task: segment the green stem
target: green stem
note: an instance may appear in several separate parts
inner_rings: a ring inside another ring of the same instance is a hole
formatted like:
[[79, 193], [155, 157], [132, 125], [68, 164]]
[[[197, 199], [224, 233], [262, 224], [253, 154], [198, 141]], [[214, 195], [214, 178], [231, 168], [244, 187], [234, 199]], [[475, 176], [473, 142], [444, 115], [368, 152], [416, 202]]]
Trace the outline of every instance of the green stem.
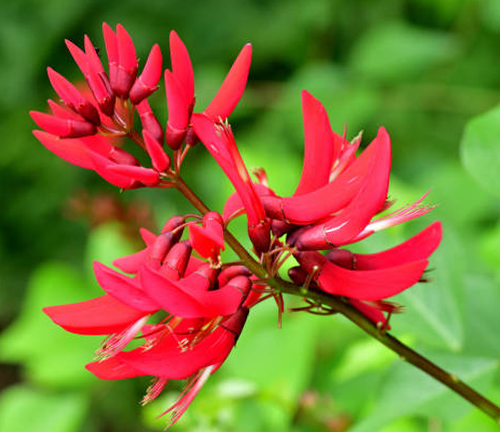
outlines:
[[[226, 228], [224, 235], [226, 241], [239, 257], [245, 266], [260, 279], [266, 279], [268, 284], [278, 291], [308, 299], [321, 305], [327, 305], [335, 311], [343, 315], [368, 334], [394, 352], [403, 360], [413, 365], [440, 382], [475, 406], [500, 424], [500, 408], [462, 381], [455, 375], [450, 373], [436, 365], [426, 358], [401, 342], [396, 338], [377, 326], [358, 310], [345, 300], [338, 296], [334, 296], [312, 289], [304, 292], [303, 288], [288, 282], [278, 277], [269, 278], [266, 271], [249, 253], [233, 235]], [[186, 184], [181, 178], [177, 177], [174, 181], [175, 186], [191, 203], [200, 213], [204, 214], [210, 210], [204, 203]]]

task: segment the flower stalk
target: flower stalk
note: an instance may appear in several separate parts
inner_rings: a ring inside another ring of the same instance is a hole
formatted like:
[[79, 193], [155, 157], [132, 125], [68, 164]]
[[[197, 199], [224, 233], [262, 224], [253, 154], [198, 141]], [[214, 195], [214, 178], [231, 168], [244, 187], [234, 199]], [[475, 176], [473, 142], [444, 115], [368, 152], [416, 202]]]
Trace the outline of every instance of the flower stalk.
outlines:
[[[455, 375], [438, 366], [428, 359], [403, 343], [384, 329], [376, 325], [357, 309], [340, 297], [321, 292], [312, 288], [305, 290], [301, 287], [277, 277], [269, 277], [266, 271], [232, 234], [226, 227], [224, 231], [224, 237], [227, 243], [239, 257], [241, 261], [250, 271], [279, 292], [297, 296], [311, 301], [320, 306], [327, 306], [336, 312], [341, 314], [370, 336], [398, 355], [401, 360], [408, 362], [447, 387], [500, 424], [500, 407], [495, 404], [468, 385]], [[203, 215], [211, 210], [180, 177], [176, 177], [174, 182], [175, 188]]]

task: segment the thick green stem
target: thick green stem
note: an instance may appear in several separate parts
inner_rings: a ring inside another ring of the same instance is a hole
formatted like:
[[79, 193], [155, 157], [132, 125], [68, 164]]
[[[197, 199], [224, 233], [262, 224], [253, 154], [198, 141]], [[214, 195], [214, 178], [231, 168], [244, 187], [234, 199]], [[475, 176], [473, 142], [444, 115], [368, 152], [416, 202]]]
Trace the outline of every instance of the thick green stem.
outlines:
[[[239, 257], [244, 265], [254, 274], [261, 279], [265, 279], [268, 285], [280, 292], [302, 297], [320, 305], [325, 305], [344, 316], [364, 331], [397, 354], [401, 359], [410, 363], [440, 382], [468, 401], [500, 424], [500, 408], [459, 379], [456, 375], [450, 373], [436, 365], [382, 329], [378, 327], [359, 311], [339, 296], [334, 296], [312, 289], [305, 292], [303, 288], [283, 280], [278, 277], [269, 277], [266, 271], [226, 228], [224, 235], [226, 241]], [[175, 186], [191, 203], [201, 214], [211, 211], [203, 202], [186, 184], [181, 178], [177, 177], [174, 182]]]

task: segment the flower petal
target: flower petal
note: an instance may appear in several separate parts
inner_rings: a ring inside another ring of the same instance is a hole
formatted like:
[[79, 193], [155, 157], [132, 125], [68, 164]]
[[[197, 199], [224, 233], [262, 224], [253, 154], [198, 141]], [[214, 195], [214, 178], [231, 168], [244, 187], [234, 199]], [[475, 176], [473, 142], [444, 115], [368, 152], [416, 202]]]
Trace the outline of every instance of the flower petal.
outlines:
[[99, 262], [95, 261], [93, 265], [96, 278], [99, 284], [104, 291], [122, 303], [133, 308], [147, 313], [151, 313], [156, 311], [160, 308], [155, 302], [148, 297], [146, 293], [142, 290], [138, 281], [117, 272]]
[[146, 315], [144, 312], [128, 306], [108, 295], [104, 295], [87, 301], [64, 305], [48, 307], [42, 309], [54, 322], [68, 331], [73, 333], [87, 335], [105, 335], [119, 332], [128, 326], [137, 321]]
[[373, 301], [380, 300], [393, 296], [417, 283], [421, 277], [429, 262], [424, 259], [393, 267], [374, 270], [356, 271], [345, 269], [329, 262], [325, 262], [317, 281], [322, 290], [332, 294], [345, 296], [350, 298]]
[[328, 116], [323, 106], [319, 101], [306, 91], [302, 91], [302, 101], [305, 142], [304, 159], [301, 177], [297, 188], [294, 195], [300, 195], [311, 192], [325, 185], [329, 182], [330, 174], [332, 166], [332, 162], [336, 156], [336, 141], [331, 128]]
[[102, 360], [89, 363], [84, 367], [101, 380], [117, 380], [130, 378], [138, 376], [143, 376], [144, 374], [118, 359], [116, 355], [112, 357], [104, 360]]
[[250, 67], [252, 51], [252, 44], [246, 44], [241, 51], [231, 68], [218, 92], [208, 107], [204, 110], [204, 114], [216, 120], [220, 118], [225, 119], [230, 115], [238, 103], [244, 91], [246, 85]]

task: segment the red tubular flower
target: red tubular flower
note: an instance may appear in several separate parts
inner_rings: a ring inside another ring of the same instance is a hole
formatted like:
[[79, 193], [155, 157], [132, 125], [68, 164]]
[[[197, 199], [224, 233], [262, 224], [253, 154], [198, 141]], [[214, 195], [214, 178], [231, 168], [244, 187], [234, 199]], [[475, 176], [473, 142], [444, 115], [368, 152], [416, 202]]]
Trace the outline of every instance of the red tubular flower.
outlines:
[[[172, 149], [178, 149], [186, 137], [188, 133], [195, 102], [194, 87], [194, 76], [191, 62], [188, 51], [176, 32], [172, 31], [170, 35], [170, 40], [172, 71], [166, 70], [165, 75], [166, 90], [169, 115], [166, 130], [166, 142]], [[214, 121], [225, 120], [237, 105], [245, 89], [250, 66], [252, 50], [251, 45], [247, 44], [242, 49], [213, 100], [203, 112]]]
[[270, 235], [270, 226], [265, 213], [263, 206], [237, 147], [230, 126], [223, 123], [215, 123], [207, 116], [203, 114], [194, 114], [192, 117], [193, 127], [194, 131], [228, 177], [236, 190], [245, 208], [248, 220], [248, 233], [253, 244], [258, 252], [264, 252], [269, 249]]

